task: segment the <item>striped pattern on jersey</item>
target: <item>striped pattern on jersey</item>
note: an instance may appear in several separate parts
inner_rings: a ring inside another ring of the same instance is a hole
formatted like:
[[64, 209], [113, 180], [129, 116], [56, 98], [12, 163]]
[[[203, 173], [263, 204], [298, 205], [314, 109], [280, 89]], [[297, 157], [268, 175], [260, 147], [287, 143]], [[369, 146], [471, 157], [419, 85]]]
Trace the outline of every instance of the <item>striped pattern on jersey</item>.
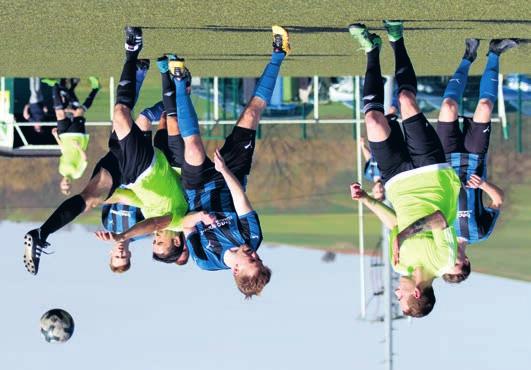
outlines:
[[364, 177], [369, 181], [375, 182], [377, 180], [374, 178], [378, 177], [381, 178], [381, 172], [375, 159], [371, 158], [370, 160], [366, 162], [364, 172]]
[[[144, 219], [140, 208], [135, 207], [118, 203], [113, 204], [105, 204], [102, 208], [102, 223], [105, 230], [116, 233], [122, 233]], [[132, 241], [143, 238], [144, 236], [132, 238]]]
[[465, 186], [470, 177], [475, 174], [485, 180], [487, 176], [486, 155], [482, 154], [460, 153], [451, 153], [446, 155], [446, 159], [454, 169], [459, 177], [462, 185], [459, 196], [458, 203], [458, 213], [454, 226], [458, 237], [466, 239], [470, 244], [479, 242], [488, 238], [493, 231], [500, 210], [484, 207], [482, 196], [484, 192], [480, 189], [472, 189]]

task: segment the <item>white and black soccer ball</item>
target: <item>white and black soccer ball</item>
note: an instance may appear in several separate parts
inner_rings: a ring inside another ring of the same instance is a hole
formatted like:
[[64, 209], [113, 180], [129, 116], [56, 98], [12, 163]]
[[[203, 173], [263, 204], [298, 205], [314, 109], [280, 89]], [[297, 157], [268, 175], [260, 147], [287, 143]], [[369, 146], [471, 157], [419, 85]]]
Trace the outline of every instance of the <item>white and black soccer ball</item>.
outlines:
[[47, 342], [65, 342], [69, 340], [74, 331], [74, 321], [71, 315], [67, 312], [61, 309], [53, 309], [48, 311], [41, 317], [40, 321], [41, 333]]

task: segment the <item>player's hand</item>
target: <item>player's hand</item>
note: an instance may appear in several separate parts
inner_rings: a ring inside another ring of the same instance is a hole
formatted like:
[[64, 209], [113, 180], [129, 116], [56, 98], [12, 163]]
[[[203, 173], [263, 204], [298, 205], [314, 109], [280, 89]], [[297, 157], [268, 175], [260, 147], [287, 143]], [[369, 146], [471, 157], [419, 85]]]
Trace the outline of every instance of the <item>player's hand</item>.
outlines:
[[215, 223], [216, 219], [216, 217], [212, 214], [204, 212], [203, 213], [201, 217], [201, 221], [206, 225], [210, 225]]
[[220, 152], [219, 147], [215, 152], [215, 159], [214, 157], [215, 168], [217, 171], [222, 173], [223, 172], [227, 170], [227, 167], [223, 158]]
[[124, 240], [119, 236], [121, 235], [112, 232], [104, 231], [97, 231], [96, 230], [95, 235], [99, 240], [106, 241], [110, 241], [119, 242]]
[[351, 196], [353, 200], [360, 200], [367, 196], [366, 192], [362, 189], [360, 184], [356, 182], [356, 183], [351, 184], [350, 187]]
[[57, 136], [58, 134], [58, 130], [57, 128], [53, 128], [52, 131], [51, 131], [54, 136]]
[[481, 187], [482, 184], [483, 186], [484, 181], [478, 176], [474, 174], [473, 174], [468, 181], [466, 185], [466, 187], [475, 189]]

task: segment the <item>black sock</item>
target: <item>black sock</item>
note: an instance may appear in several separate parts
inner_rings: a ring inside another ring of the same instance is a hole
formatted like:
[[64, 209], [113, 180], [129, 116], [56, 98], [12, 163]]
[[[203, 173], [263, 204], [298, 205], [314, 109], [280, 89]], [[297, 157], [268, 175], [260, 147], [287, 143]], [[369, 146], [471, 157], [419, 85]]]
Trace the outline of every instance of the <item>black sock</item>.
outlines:
[[49, 235], [55, 232], [75, 219], [80, 214], [83, 212], [86, 206], [84, 199], [78, 194], [64, 201], [53, 213], [40, 228], [40, 235], [42, 240], [45, 241]]
[[404, 40], [405, 39], [401, 38], [395, 42], [390, 42], [391, 45], [394, 51], [395, 59], [395, 76], [397, 81], [398, 87], [398, 92], [404, 89], [408, 90], [416, 94], [417, 90], [417, 81], [415, 72], [413, 66], [405, 48]]
[[94, 99], [99, 91], [99, 89], [92, 89], [91, 91], [85, 100], [82, 106], [83, 106], [84, 110], [86, 111], [90, 108], [92, 104]]
[[69, 103], [75, 108], [79, 108], [80, 107], [79, 100], [74, 90], [74, 88], [70, 88], [72, 89], [67, 90]]
[[379, 56], [379, 48], [375, 48], [367, 54], [367, 66], [363, 90], [363, 109], [364, 113], [374, 110], [384, 112], [384, 82], [381, 71]]
[[61, 90], [58, 84], [55, 84], [52, 89], [52, 92], [54, 109], [59, 110], [65, 109], [64, 108], [63, 101], [61, 95]]
[[130, 59], [125, 62], [117, 89], [116, 104], [123, 104], [127, 106], [131, 109], [133, 109], [135, 101], [136, 91], [136, 59]]
[[163, 95], [162, 98], [165, 112], [169, 116], [176, 116], [177, 112], [175, 90], [175, 86], [168, 71], [165, 73], [161, 74], [162, 84], [162, 91]]

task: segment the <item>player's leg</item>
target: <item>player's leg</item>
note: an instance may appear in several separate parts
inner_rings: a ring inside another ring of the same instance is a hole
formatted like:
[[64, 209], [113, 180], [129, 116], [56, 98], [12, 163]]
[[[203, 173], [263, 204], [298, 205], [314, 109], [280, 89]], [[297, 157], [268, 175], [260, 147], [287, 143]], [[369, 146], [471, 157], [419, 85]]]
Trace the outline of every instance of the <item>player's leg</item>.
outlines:
[[[61, 121], [66, 118], [65, 105], [62, 94], [62, 90], [59, 84], [59, 80], [55, 79], [46, 78], [41, 81], [46, 84], [51, 87], [52, 87], [52, 91], [53, 107], [56, 114], [57, 121]], [[57, 128], [61, 131], [60, 127]]]
[[476, 58], [478, 49], [480, 42], [478, 39], [465, 39], [465, 52], [461, 61], [455, 72], [449, 81], [444, 93], [436, 130], [443, 147], [445, 154], [467, 152], [464, 148], [464, 136], [459, 126], [458, 116], [459, 106], [467, 83], [469, 68]]
[[253, 130], [257, 129], [262, 111], [267, 107], [271, 99], [272, 95], [282, 62], [291, 49], [289, 41], [289, 33], [283, 28], [276, 25], [272, 27], [273, 39], [273, 50], [270, 61], [266, 66], [260, 78], [257, 83], [253, 96], [239, 118], [236, 126]]
[[89, 94], [83, 103], [80, 107], [82, 112], [80, 112], [80, 114], [84, 114], [91, 106], [93, 102], [101, 87], [100, 83], [98, 78], [94, 76], [90, 76], [89, 81], [91, 86], [91, 90]]
[[359, 42], [367, 57], [367, 63], [363, 91], [363, 107], [368, 140], [372, 155], [380, 168], [384, 182], [404, 170], [410, 169], [411, 160], [406, 150], [403, 136], [396, 120], [388, 120], [384, 115], [384, 82], [381, 71], [379, 54], [382, 42], [378, 35], [370, 33], [364, 24], [351, 24], [348, 30], [355, 40]]
[[389, 40], [394, 52], [395, 60], [395, 75], [398, 86], [398, 96], [405, 139], [408, 151], [415, 167], [420, 167], [432, 164], [441, 163], [445, 163], [445, 155], [440, 141], [435, 130], [429, 123], [419, 108], [416, 100], [417, 84], [417, 78], [412, 64], [407, 52], [404, 41], [403, 32], [403, 21], [389, 21], [385, 20], [384, 24]]
[[136, 78], [138, 54], [142, 48], [142, 32], [141, 28], [135, 27], [126, 27], [125, 30], [126, 41], [125, 39], [126, 58], [118, 85], [116, 103], [114, 108], [113, 127], [119, 140], [121, 140], [127, 136], [131, 130], [133, 123], [131, 112], [134, 106], [136, 99]]

